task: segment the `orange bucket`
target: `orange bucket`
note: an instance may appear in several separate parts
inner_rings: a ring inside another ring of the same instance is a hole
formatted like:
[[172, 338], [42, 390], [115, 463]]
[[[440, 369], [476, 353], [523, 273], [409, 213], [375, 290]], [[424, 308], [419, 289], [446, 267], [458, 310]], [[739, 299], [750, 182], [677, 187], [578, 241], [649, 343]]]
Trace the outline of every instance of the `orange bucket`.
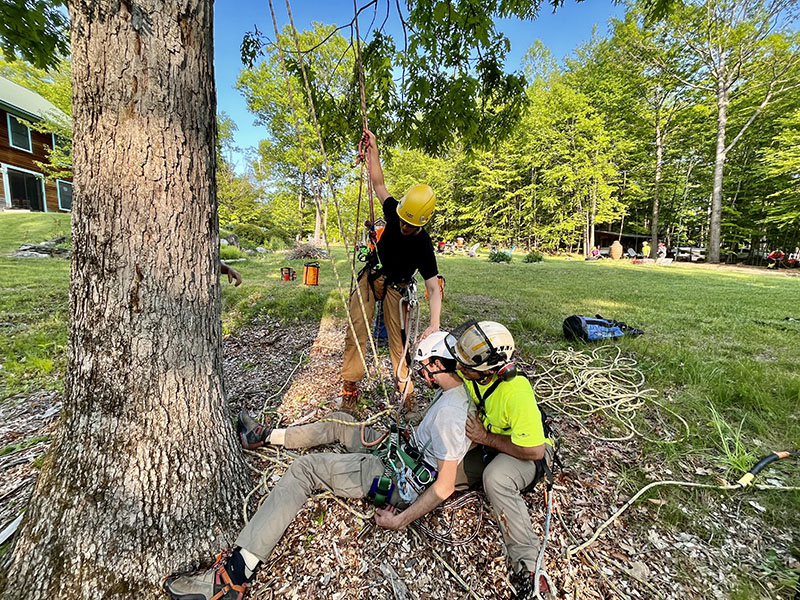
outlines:
[[319, 285], [319, 276], [320, 266], [318, 262], [309, 262], [304, 264], [303, 279], [303, 284], [310, 286], [315, 286]]

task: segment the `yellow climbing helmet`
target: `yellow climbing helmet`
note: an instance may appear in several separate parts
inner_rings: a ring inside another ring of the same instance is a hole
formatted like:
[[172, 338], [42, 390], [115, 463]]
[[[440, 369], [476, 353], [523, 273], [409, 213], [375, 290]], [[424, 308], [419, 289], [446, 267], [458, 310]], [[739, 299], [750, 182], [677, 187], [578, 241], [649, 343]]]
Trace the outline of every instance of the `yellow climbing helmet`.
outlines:
[[404, 221], [414, 226], [423, 227], [429, 222], [435, 207], [436, 199], [433, 191], [430, 186], [423, 184], [418, 184], [409, 188], [399, 203], [396, 210], [399, 217]]

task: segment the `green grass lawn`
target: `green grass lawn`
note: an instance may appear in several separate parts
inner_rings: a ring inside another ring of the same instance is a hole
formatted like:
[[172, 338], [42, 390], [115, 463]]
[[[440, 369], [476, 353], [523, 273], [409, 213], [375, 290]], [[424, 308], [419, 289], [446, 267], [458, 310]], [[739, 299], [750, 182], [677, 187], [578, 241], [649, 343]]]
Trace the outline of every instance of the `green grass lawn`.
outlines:
[[[572, 314], [601, 314], [646, 330], [642, 337], [621, 340], [620, 347], [637, 357], [650, 385], [672, 399], [691, 427], [691, 438], [679, 447], [649, 441], [644, 448], [677, 463], [683, 456], [701, 456], [710, 464], [726, 466], [732, 478], [753, 459], [775, 449], [800, 448], [800, 324], [782, 320], [788, 316], [800, 318], [800, 278], [758, 270], [727, 270], [675, 264], [667, 267], [637, 266], [624, 262], [589, 262], [554, 259], [538, 264], [524, 264], [518, 255], [512, 264], [493, 264], [484, 258], [442, 256], [439, 267], [448, 279], [442, 324], [453, 327], [468, 316], [497, 320], [509, 325], [526, 360], [568, 346], [561, 333], [562, 319]], [[8, 259], [0, 257], [0, 322], [3, 328], [0, 343], [0, 397], [28, 389], [59, 386], [64, 365], [63, 350], [66, 342], [68, 262], [54, 259]], [[331, 264], [322, 260], [321, 285], [313, 289], [301, 285], [303, 260], [289, 261], [277, 252], [233, 264], [245, 278], [242, 286], [223, 285], [223, 327], [228, 335], [266, 315], [288, 322], [317, 321], [325, 314], [345, 315]], [[6, 253], [23, 241], [41, 241], [64, 229], [68, 216], [0, 214], [0, 252]], [[798, 527], [799, 494], [770, 495], [771, 510], [764, 517]], [[345, 293], [349, 290], [350, 270], [341, 247], [336, 249], [337, 264]], [[291, 266], [299, 272], [297, 282], [280, 281], [280, 266]], [[731, 445], [741, 424], [740, 446]], [[778, 467], [796, 474], [796, 465]], [[423, 321], [428, 322], [423, 300]]]
[[7, 258], [21, 243], [36, 243], [62, 236], [69, 236], [69, 214], [19, 213], [0, 213], [0, 399], [11, 394], [27, 390], [61, 388], [64, 365], [64, 352], [67, 338], [69, 261], [55, 258], [29, 259]]

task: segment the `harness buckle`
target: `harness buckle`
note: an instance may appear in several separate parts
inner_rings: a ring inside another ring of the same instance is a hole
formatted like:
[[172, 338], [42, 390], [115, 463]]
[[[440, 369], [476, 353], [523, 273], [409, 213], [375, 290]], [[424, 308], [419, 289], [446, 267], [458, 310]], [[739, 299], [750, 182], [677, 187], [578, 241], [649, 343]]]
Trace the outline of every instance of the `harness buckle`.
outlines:
[[389, 501], [395, 488], [395, 485], [390, 477], [383, 475], [374, 479], [367, 495], [373, 503], [376, 508], [381, 508], [386, 505]]

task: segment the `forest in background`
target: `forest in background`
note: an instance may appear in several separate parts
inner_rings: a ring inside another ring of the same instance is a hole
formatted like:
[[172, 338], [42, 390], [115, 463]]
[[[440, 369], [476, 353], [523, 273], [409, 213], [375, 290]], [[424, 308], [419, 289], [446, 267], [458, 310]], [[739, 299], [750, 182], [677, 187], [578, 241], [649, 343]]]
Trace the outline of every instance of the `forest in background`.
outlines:
[[[465, 59], [454, 47], [453, 72], [466, 67], [480, 72], [470, 81], [423, 72], [410, 51], [396, 48], [393, 39], [378, 30], [360, 47], [368, 123], [379, 137], [389, 190], [398, 195], [415, 182], [429, 183], [437, 193], [438, 207], [429, 229], [435, 239], [465, 238], [471, 243], [588, 253], [599, 230], [651, 236], [653, 253], [659, 240], [670, 246], [706, 246], [712, 263], [717, 246], [720, 261], [759, 261], [776, 246], [790, 254], [800, 242], [800, 36], [796, 30], [797, 6], [788, 0], [705, 1], [677, 6], [659, 20], [645, 18], [646, 4], [629, 3], [624, 18], [610, 20], [606, 35], [596, 34], [559, 64], [539, 41], [532, 41], [519, 68], [509, 73], [482, 73], [483, 59]], [[289, 26], [279, 35], [294, 96], [290, 101], [276, 45], [258, 40], [246, 51], [238, 86], [265, 135], [259, 147], [251, 150], [243, 175], [233, 168], [237, 126], [224, 112], [218, 117], [218, 191], [220, 222], [227, 230], [249, 224], [263, 228], [265, 243], [275, 247], [308, 237], [319, 242], [325, 229], [332, 240], [342, 240], [335, 214], [340, 212], [348, 241], [355, 238], [360, 169], [354, 167], [361, 123], [356, 46], [333, 25], [318, 24], [298, 35], [328, 161], [322, 159]], [[68, 112], [69, 62], [47, 72], [18, 61], [2, 63], [1, 73], [42, 93]], [[49, 172], [62, 175], [70, 157], [53, 155]], [[293, 103], [307, 151], [306, 165], [292, 118]], [[430, 14], [434, 34], [437, 20], [452, 19], [454, 15]], [[63, 122], [43, 123], [67, 137]], [[365, 220], [364, 193], [358, 223]], [[405, 75], [416, 67], [416, 79]]]

